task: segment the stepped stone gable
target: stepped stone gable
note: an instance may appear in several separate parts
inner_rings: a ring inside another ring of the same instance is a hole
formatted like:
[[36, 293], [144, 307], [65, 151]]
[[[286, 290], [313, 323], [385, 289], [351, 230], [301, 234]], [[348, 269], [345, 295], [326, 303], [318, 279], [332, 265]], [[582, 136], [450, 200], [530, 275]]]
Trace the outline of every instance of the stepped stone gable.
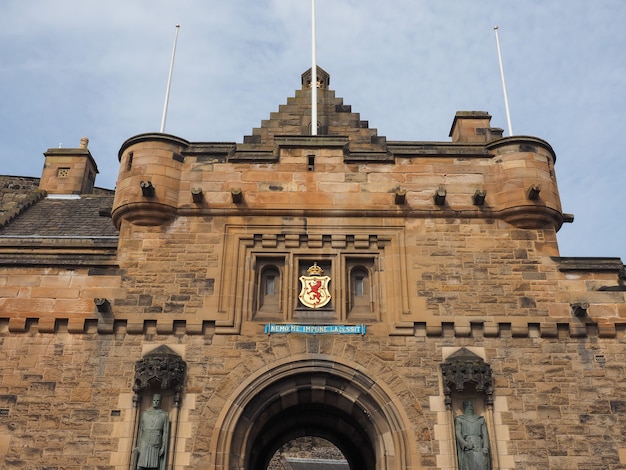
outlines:
[[[350, 105], [343, 104], [343, 99], [335, 97], [335, 92], [328, 88], [330, 77], [324, 70], [318, 67], [318, 126], [320, 135], [337, 136], [336, 145], [341, 145], [344, 149], [347, 158], [355, 160], [380, 159], [385, 160], [387, 156], [386, 138], [377, 135], [377, 130], [368, 128], [368, 121], [361, 121], [359, 113], [353, 113]], [[233, 159], [244, 160], [253, 154], [257, 159], [262, 158], [263, 150], [276, 158], [274, 150], [277, 145], [290, 145], [280, 136], [308, 136], [311, 132], [311, 76], [310, 69], [302, 75], [302, 89], [296, 91], [296, 96], [288, 99], [287, 104], [279, 106], [279, 111], [271, 114], [269, 120], [263, 121], [261, 127], [254, 129], [252, 135], [244, 137], [244, 143], [237, 145]]]
[[[543, 139], [527, 136], [504, 137], [485, 111], [459, 111], [453, 118], [449, 142], [388, 141], [331, 91], [329, 73], [317, 68], [319, 136], [311, 136], [311, 69], [301, 76], [302, 88], [240, 143], [192, 142], [170, 134], [150, 133], [131, 137], [119, 148], [119, 179], [114, 192], [94, 188], [96, 165], [84, 138], [79, 149], [48, 149], [41, 180], [3, 177], [0, 229], [0, 468], [132, 469], [140, 416], [158, 390], [170, 419], [167, 469], [202, 469], [325, 468], [458, 470], [457, 439], [453, 423], [468, 400], [487, 425], [491, 469], [615, 469], [626, 468], [625, 339], [626, 335], [626, 272], [621, 259], [561, 257], [556, 233], [574, 218], [562, 210], [556, 179], [556, 151]], [[313, 295], [326, 288], [327, 304], [317, 309], [298, 301], [303, 288]], [[302, 283], [312, 265], [324, 272]]]

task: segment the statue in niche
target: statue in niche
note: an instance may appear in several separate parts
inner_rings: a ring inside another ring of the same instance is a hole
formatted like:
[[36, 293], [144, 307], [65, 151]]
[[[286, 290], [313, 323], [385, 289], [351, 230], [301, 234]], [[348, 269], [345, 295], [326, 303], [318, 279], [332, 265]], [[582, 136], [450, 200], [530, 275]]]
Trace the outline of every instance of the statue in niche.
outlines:
[[153, 394], [152, 407], [141, 414], [137, 441], [136, 454], [136, 459], [135, 470], [165, 470], [167, 463], [167, 456], [169, 433], [169, 414], [161, 408], [161, 396], [158, 394]]
[[463, 402], [464, 413], [455, 418], [455, 430], [457, 445], [457, 451], [460, 470], [490, 470], [489, 440], [485, 417], [474, 414], [474, 406], [472, 400], [467, 400]]

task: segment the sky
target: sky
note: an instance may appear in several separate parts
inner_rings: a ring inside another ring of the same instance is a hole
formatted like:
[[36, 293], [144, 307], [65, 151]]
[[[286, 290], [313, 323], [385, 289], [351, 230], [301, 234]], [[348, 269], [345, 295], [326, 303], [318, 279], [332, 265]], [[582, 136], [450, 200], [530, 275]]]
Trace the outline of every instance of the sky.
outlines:
[[[494, 27], [498, 28], [513, 134], [539, 137], [550, 143], [557, 154], [556, 171], [564, 212], [575, 214], [574, 224], [564, 224], [557, 236], [561, 256], [619, 257], [626, 262], [626, 157], [623, 142], [626, 112], [626, 0], [316, 0], [317, 63], [331, 75], [330, 88], [387, 140], [447, 141], [452, 119], [458, 110], [489, 111], [492, 126], [508, 130]], [[90, 139], [89, 148], [99, 167], [96, 186], [113, 189], [118, 171], [118, 151], [124, 141], [134, 135], [160, 130], [176, 24], [180, 24], [165, 132], [193, 142], [239, 142], [300, 88], [300, 75], [311, 66], [311, 0], [54, 0], [1, 0], [0, 9], [0, 174], [39, 177], [47, 148], [77, 148], [83, 135]]]

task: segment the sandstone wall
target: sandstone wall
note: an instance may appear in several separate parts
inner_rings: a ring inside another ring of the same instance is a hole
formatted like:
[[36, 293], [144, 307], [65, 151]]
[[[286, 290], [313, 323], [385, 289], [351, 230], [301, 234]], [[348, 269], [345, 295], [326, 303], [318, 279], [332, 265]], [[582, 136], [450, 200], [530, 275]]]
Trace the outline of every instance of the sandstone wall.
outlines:
[[443, 403], [439, 365], [448, 353], [464, 345], [481, 354], [492, 366], [495, 378], [494, 429], [500, 468], [549, 469], [578, 468], [603, 470], [623, 468], [624, 436], [626, 432], [626, 412], [624, 374], [624, 332], [622, 328], [615, 339], [605, 339], [592, 335], [573, 339], [564, 328], [555, 338], [540, 338], [535, 334], [518, 338], [503, 328], [497, 338], [487, 338], [479, 328], [467, 337], [459, 337], [446, 330], [442, 336], [417, 335], [412, 337], [364, 337], [252, 335], [157, 335], [154, 328], [145, 335], [129, 334], [121, 328], [114, 334], [102, 335], [93, 330], [83, 334], [37, 332], [36, 325], [22, 334], [8, 334], [6, 324], [2, 329], [0, 357], [0, 467], [7, 469], [42, 468], [86, 469], [126, 469], [133, 432], [132, 382], [135, 362], [145, 352], [165, 343], [181, 354], [189, 366], [179, 423], [174, 468], [209, 468], [214, 455], [214, 435], [221, 411], [231, 403], [235, 388], [279, 360], [295, 356], [330, 357], [359, 367], [374, 380], [387, 382], [395, 399], [407, 410], [416, 469], [452, 468], [447, 416]]

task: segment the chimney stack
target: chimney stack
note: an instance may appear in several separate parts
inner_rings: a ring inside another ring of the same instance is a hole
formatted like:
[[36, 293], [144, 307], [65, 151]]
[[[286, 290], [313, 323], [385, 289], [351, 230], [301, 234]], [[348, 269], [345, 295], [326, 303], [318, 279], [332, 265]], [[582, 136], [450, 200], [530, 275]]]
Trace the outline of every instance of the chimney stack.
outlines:
[[499, 128], [494, 128], [490, 127], [491, 116], [487, 112], [479, 111], [458, 111], [455, 116], [449, 136], [452, 138], [452, 142], [467, 143], [487, 143], [502, 138], [503, 130]]
[[95, 178], [98, 171], [96, 164], [88, 148], [89, 138], [82, 137], [79, 148], [50, 148], [44, 153], [45, 159], [39, 189], [44, 190], [49, 194], [91, 194], [94, 188]]

